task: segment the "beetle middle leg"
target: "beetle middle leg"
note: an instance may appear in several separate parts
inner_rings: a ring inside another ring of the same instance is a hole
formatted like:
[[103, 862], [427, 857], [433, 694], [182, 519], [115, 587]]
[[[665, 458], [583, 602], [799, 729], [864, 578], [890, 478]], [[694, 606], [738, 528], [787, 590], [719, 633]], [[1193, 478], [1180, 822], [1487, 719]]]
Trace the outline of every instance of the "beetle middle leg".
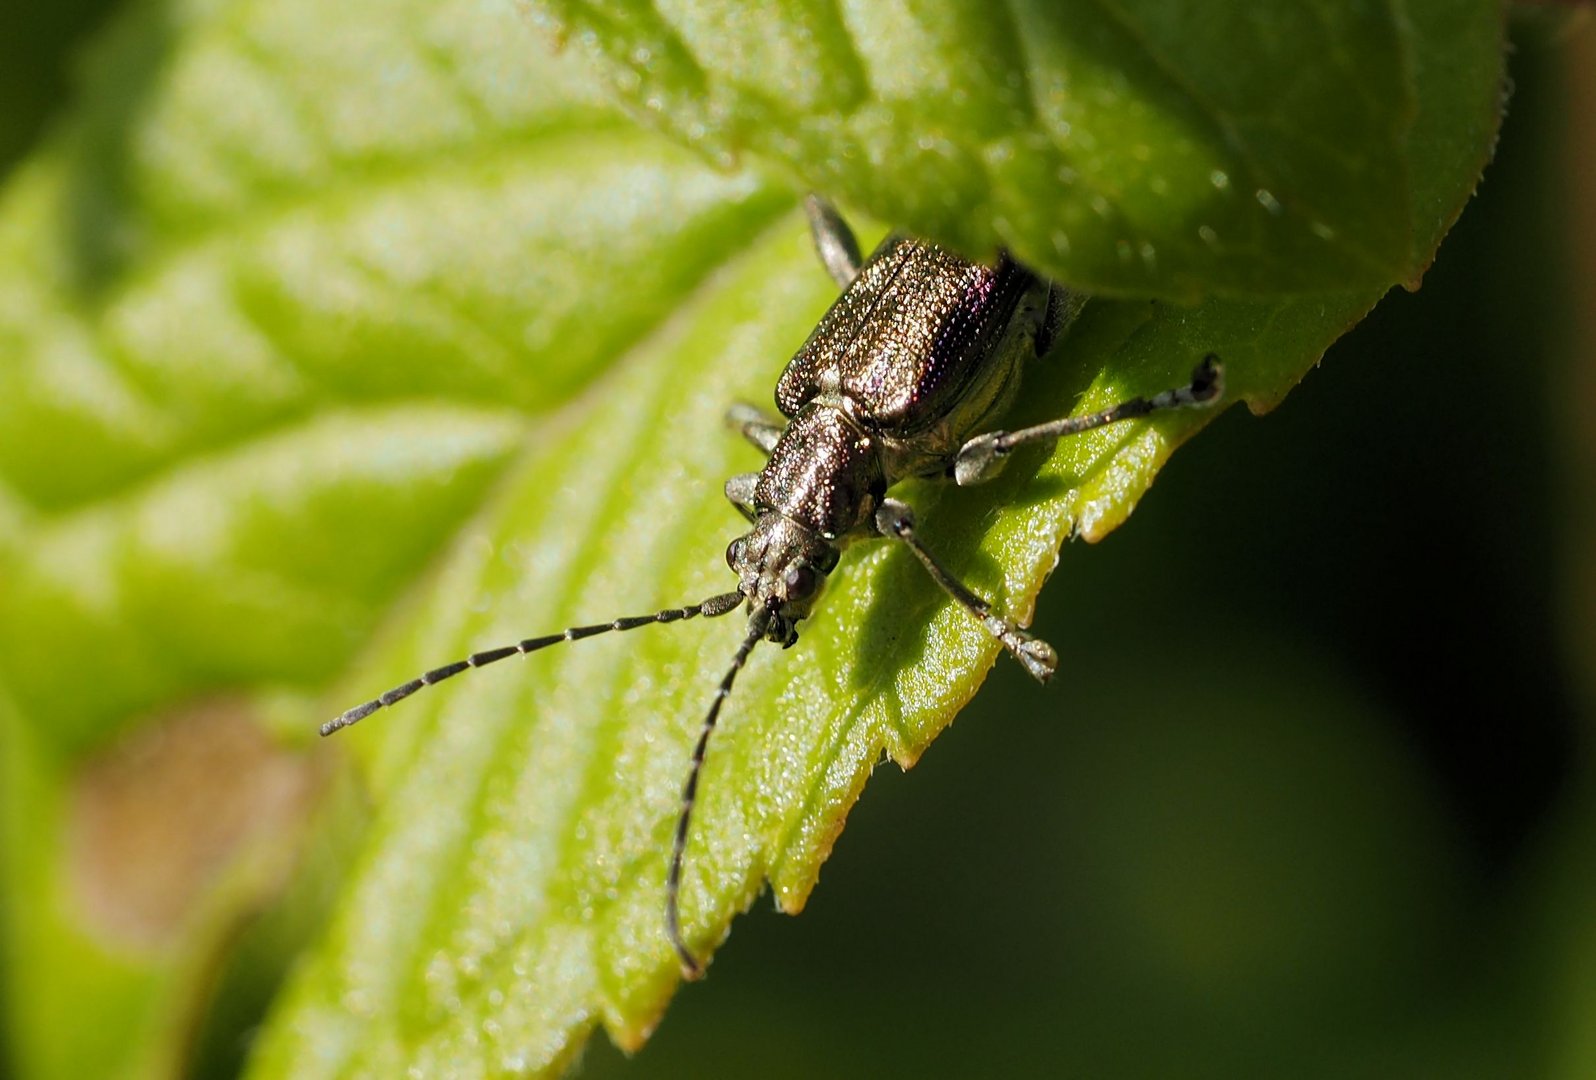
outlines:
[[990, 480], [1001, 472], [1013, 448], [1034, 442], [1049, 441], [1090, 430], [1123, 420], [1173, 408], [1211, 406], [1223, 396], [1223, 368], [1215, 354], [1209, 354], [1195, 367], [1189, 384], [1148, 397], [1136, 397], [1095, 413], [1061, 419], [1012, 432], [993, 432], [971, 439], [959, 450], [951, 470], [958, 486], [969, 486]]
[[990, 603], [973, 592], [937, 561], [916, 535], [914, 511], [906, 504], [894, 499], [883, 499], [875, 514], [875, 528], [880, 535], [901, 541], [909, 547], [935, 581], [1013, 655], [1035, 679], [1045, 684], [1054, 673], [1058, 663], [1056, 653], [1045, 641], [1035, 638], [1015, 623], [995, 613]]
[[1034, 352], [1038, 358], [1046, 356], [1075, 320], [1086, 303], [1087, 296], [1053, 281], [1050, 285], [1044, 313], [1033, 344]]

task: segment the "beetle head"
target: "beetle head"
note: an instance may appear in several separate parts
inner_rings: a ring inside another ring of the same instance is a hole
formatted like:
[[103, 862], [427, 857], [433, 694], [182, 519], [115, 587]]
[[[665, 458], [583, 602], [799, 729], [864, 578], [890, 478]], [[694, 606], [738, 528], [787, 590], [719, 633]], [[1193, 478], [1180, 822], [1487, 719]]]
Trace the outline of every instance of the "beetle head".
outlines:
[[772, 612], [765, 639], [789, 646], [797, 640], [796, 624], [809, 615], [812, 604], [823, 588], [826, 576], [835, 566], [840, 554], [835, 546], [804, 525], [777, 512], [766, 512], [758, 518], [750, 532], [729, 544], [726, 554], [728, 564], [739, 576], [739, 590], [756, 606]]

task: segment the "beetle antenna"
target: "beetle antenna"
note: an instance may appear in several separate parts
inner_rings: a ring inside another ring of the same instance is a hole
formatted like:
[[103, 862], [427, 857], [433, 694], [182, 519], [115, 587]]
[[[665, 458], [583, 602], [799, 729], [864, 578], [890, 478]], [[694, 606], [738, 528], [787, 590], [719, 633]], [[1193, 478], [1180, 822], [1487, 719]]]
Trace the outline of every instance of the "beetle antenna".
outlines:
[[666, 922], [668, 935], [679, 957], [685, 979], [696, 979], [702, 972], [702, 967], [681, 936], [679, 897], [685, 849], [700, 776], [709, 740], [716, 726], [721, 709], [737, 676], [757, 643], [765, 634], [775, 610], [772, 606], [758, 607], [751, 613], [747, 634], [718, 688], [702, 725], [694, 751], [688, 777], [683, 788], [666, 883]]
[[619, 618], [606, 623], [568, 628], [559, 633], [523, 640], [517, 643], [474, 653], [461, 660], [433, 669], [362, 704], [349, 709], [320, 727], [320, 735], [327, 736], [409, 696], [421, 688], [444, 680], [471, 668], [481, 667], [511, 656], [528, 654], [564, 641], [573, 641], [613, 631], [625, 631], [648, 625], [690, 619], [696, 616], [717, 617], [732, 612], [741, 606], [745, 596], [738, 591], [712, 597], [696, 605], [665, 609], [649, 615]]

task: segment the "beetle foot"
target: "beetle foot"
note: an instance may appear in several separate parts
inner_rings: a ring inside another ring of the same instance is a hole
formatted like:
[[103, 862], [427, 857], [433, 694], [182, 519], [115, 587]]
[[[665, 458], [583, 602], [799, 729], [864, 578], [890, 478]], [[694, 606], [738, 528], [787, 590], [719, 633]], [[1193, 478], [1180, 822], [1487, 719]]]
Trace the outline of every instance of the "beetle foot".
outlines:
[[956, 484], [962, 487], [972, 486], [989, 481], [1001, 473], [1008, 462], [1010, 450], [1004, 443], [1008, 433], [999, 431], [972, 438], [959, 451], [955, 461], [953, 471]]
[[1002, 644], [1033, 677], [1043, 684], [1047, 683], [1055, 673], [1058, 665], [1057, 653], [1048, 643], [1009, 623], [993, 616], [988, 623], [989, 628]]

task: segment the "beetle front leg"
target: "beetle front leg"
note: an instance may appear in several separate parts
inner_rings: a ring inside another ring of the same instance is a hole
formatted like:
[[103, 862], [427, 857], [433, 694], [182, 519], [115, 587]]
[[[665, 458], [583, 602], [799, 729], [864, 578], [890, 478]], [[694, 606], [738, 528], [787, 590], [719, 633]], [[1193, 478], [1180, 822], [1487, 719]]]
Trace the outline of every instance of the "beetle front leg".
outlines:
[[915, 532], [915, 513], [907, 504], [891, 499], [884, 499], [875, 514], [875, 528], [880, 535], [901, 541], [913, 552], [934, 580], [1014, 656], [1034, 678], [1045, 684], [1057, 668], [1057, 654], [1045, 641], [1035, 638], [1015, 623], [995, 613], [990, 603], [971, 591], [941, 565], [920, 541]]
[[754, 494], [759, 478], [759, 473], [748, 472], [732, 476], [725, 482], [724, 492], [728, 500], [751, 522], [756, 520], [757, 512], [754, 506]]
[[725, 416], [726, 424], [767, 455], [771, 453], [785, 429], [785, 424], [771, 417], [756, 406], [743, 402], [737, 402], [730, 407]]
[[1184, 407], [1208, 407], [1218, 402], [1223, 394], [1223, 368], [1215, 354], [1209, 354], [1197, 366], [1188, 385], [1147, 397], [1136, 397], [1099, 412], [1058, 420], [1013, 432], [993, 432], [971, 439], [959, 450], [953, 465], [953, 476], [958, 486], [969, 486], [990, 480], [1001, 472], [1014, 448], [1028, 443], [1053, 440], [1155, 412]]
[[805, 210], [808, 217], [814, 246], [822, 263], [838, 285], [846, 289], [856, 277], [863, 262], [857, 241], [851, 229], [834, 206], [814, 194], [805, 197]]

